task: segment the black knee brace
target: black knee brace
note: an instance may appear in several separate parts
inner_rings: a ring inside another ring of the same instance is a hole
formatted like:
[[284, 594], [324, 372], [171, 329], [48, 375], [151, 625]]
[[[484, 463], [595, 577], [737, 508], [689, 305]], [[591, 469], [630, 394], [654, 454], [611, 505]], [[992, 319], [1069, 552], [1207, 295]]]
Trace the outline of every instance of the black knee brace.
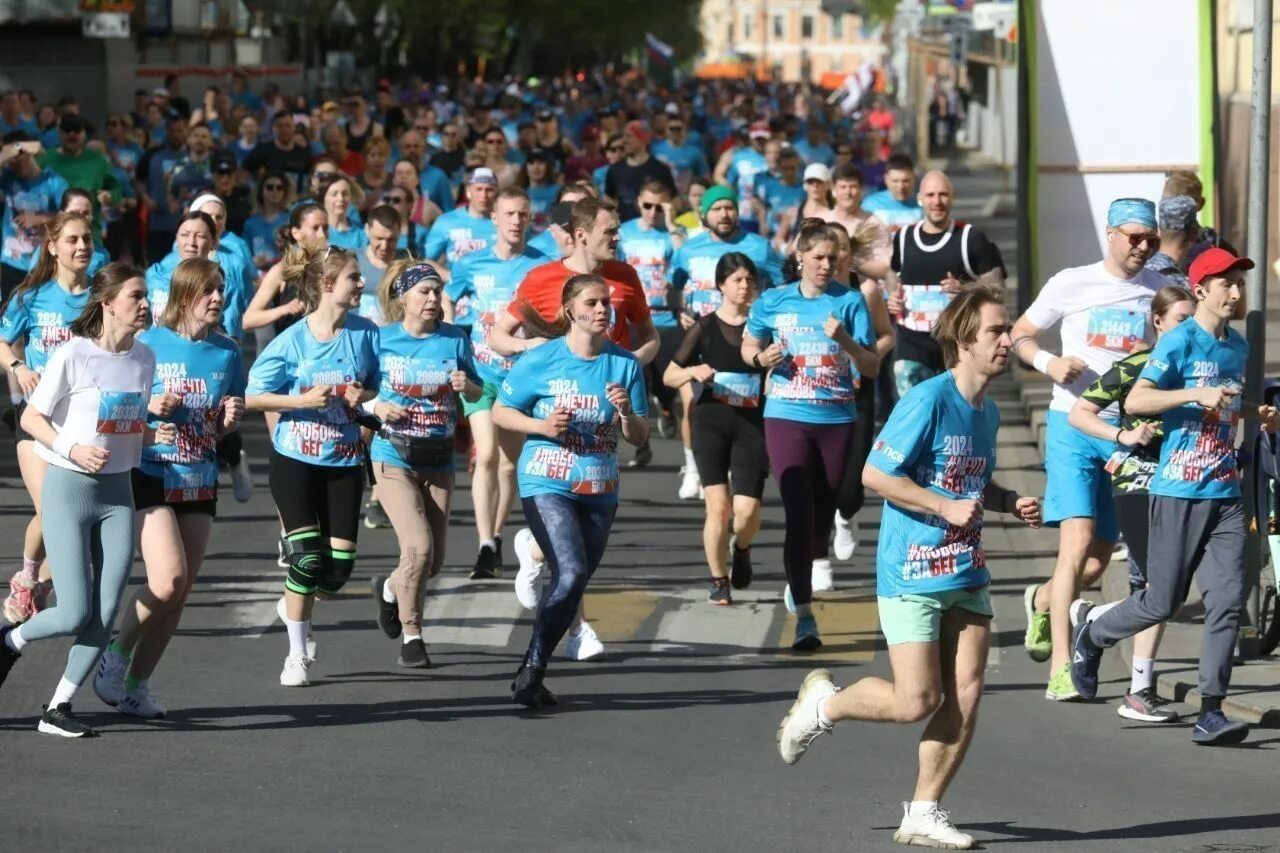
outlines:
[[337, 594], [350, 578], [353, 571], [356, 552], [351, 550], [331, 548], [325, 550], [323, 557], [323, 565], [322, 574], [316, 579], [315, 586], [316, 591], [328, 595]]
[[324, 571], [322, 539], [319, 531], [308, 531], [286, 537], [283, 541], [285, 556], [289, 565], [286, 578], [286, 589], [301, 595], [313, 595], [317, 590], [317, 584]]

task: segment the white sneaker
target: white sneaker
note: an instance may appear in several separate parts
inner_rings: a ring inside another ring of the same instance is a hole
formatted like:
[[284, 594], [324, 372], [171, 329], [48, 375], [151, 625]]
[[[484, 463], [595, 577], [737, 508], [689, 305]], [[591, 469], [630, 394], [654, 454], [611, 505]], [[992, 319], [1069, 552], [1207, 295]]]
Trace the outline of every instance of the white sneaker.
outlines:
[[823, 699], [838, 692], [832, 681], [831, 671], [825, 669], [814, 669], [806, 675], [795, 701], [778, 727], [777, 738], [779, 753], [786, 764], [793, 765], [799, 761], [815, 738], [822, 734], [831, 732], [834, 727], [823, 724], [818, 717], [818, 703]]
[[166, 714], [166, 709], [154, 699], [147, 684], [140, 684], [126, 693], [116, 708], [123, 713], [149, 719], [163, 718]]
[[605, 648], [594, 630], [588, 623], [582, 622], [577, 631], [571, 632], [566, 638], [564, 650], [564, 657], [570, 660], [581, 661], [589, 661], [596, 660], [604, 656]]
[[128, 658], [116, 652], [107, 651], [100, 658], [93, 682], [93, 689], [98, 698], [110, 707], [117, 707], [125, 694], [124, 682], [130, 662]]
[[812, 581], [812, 588], [814, 592], [830, 592], [834, 590], [833, 570], [829, 559], [818, 559], [813, 561], [811, 573]]
[[[317, 660], [317, 646], [311, 626], [308, 626], [306, 642], [307, 656], [310, 662], [313, 663]], [[287, 615], [286, 600], [283, 595], [277, 600], [276, 614], [283, 624]]]
[[520, 604], [527, 610], [534, 610], [539, 603], [541, 575], [545, 567], [545, 561], [534, 560], [532, 550], [535, 544], [535, 539], [530, 529], [525, 528], [518, 531], [514, 539], [514, 551], [518, 560], [519, 568], [514, 580], [515, 594]]
[[310, 659], [298, 654], [290, 653], [286, 658], [280, 678], [280, 685], [287, 687], [304, 687], [309, 686], [309, 669], [312, 662]]
[[682, 466], [680, 470], [681, 478], [681, 482], [678, 491], [678, 498], [681, 500], [693, 500], [698, 498], [701, 490], [700, 478], [695, 467], [687, 466]]
[[911, 815], [910, 803], [903, 802], [904, 818], [893, 839], [896, 843], [945, 849], [973, 849], [976, 840], [970, 835], [958, 831], [951, 821], [947, 811], [935, 805], [921, 814]]
[[838, 511], [835, 513], [834, 528], [835, 532], [833, 548], [836, 559], [843, 561], [847, 561], [852, 558], [858, 543], [853, 528], [854, 518], [846, 519]]
[[248, 502], [252, 497], [255, 489], [248, 461], [247, 454], [242, 451], [238, 462], [230, 468], [233, 496], [236, 501], [240, 503]]

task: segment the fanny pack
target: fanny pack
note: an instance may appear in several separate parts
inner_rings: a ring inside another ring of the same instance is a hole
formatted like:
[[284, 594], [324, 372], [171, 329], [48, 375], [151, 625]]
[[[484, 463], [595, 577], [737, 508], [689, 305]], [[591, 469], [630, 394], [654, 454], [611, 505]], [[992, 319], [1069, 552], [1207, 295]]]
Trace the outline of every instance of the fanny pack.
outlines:
[[454, 451], [454, 441], [450, 438], [434, 438], [410, 436], [388, 430], [384, 430], [381, 434], [388, 441], [403, 460], [411, 466], [417, 468], [446, 468], [452, 463]]

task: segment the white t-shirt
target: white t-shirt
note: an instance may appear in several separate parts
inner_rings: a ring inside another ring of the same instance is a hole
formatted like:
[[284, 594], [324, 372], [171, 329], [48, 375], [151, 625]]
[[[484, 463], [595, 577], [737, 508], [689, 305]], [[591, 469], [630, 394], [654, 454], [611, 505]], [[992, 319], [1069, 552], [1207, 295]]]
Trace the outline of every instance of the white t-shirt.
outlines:
[[[126, 472], [139, 465], [155, 363], [154, 353], [146, 345], [136, 342], [128, 352], [114, 353], [102, 349], [88, 339], [76, 337], [60, 347], [48, 362], [37, 387], [27, 400], [30, 406], [47, 417], [61, 435], [68, 435], [75, 443], [105, 447], [111, 454], [100, 474]], [[36, 441], [35, 453], [51, 464], [81, 473], [85, 470]]]
[[1050, 409], [1069, 412], [1080, 393], [1117, 361], [1145, 344], [1154, 343], [1155, 335], [1150, 319], [1150, 307], [1153, 296], [1170, 281], [1146, 268], [1130, 279], [1115, 278], [1099, 263], [1063, 270], [1049, 279], [1024, 316], [1042, 331], [1061, 322], [1062, 357], [1080, 357], [1088, 367], [1069, 385], [1056, 384]]

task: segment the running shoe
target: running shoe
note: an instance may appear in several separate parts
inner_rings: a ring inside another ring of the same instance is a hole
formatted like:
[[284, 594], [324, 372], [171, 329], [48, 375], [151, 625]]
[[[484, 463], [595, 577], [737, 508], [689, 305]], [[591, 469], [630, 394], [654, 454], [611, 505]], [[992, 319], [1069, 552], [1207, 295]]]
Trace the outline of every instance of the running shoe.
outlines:
[[592, 661], [601, 658], [605, 655], [605, 647], [592, 627], [584, 621], [580, 623], [578, 629], [570, 632], [566, 638], [564, 649], [564, 657], [570, 660], [581, 661]]
[[526, 707], [531, 708], [551, 707], [558, 705], [558, 698], [543, 685], [545, 671], [532, 668], [524, 663], [517, 673], [511, 687], [513, 701]]
[[94, 694], [109, 707], [117, 707], [126, 693], [124, 683], [130, 663], [129, 658], [120, 653], [109, 650], [100, 657], [93, 683]]
[[1124, 718], [1141, 722], [1156, 723], [1167, 723], [1176, 722], [1180, 715], [1170, 707], [1172, 703], [1160, 696], [1154, 687], [1148, 687], [1136, 693], [1126, 693], [1116, 712]]
[[628, 463], [628, 467], [637, 468], [645, 467], [652, 463], [654, 456], [652, 448], [647, 440], [643, 445], [637, 448], [634, 453], [633, 457]]
[[21, 654], [10, 649], [5, 640], [9, 632], [15, 630], [16, 626], [10, 625], [0, 627], [0, 686], [2, 686], [8, 675], [13, 665], [21, 656]]
[[409, 668], [430, 668], [430, 661], [424, 641], [419, 637], [410, 640], [406, 643], [402, 643], [398, 661], [399, 666]]
[[812, 588], [814, 592], [829, 592], [834, 591], [834, 577], [830, 559], [824, 558], [813, 560], [811, 573], [812, 581]]
[[302, 655], [291, 652], [286, 658], [280, 677], [280, 685], [287, 687], [309, 687], [309, 670], [312, 660]]
[[665, 439], [671, 439], [675, 438], [677, 429], [677, 422], [673, 413], [667, 409], [661, 409], [658, 423], [660, 435]]
[[1082, 699], [1071, 679], [1071, 664], [1063, 664], [1053, 674], [1046, 688], [1045, 699], [1061, 702], [1076, 701]]
[[958, 831], [951, 821], [949, 813], [935, 804], [923, 813], [912, 815], [909, 803], [903, 802], [904, 818], [894, 836], [894, 841], [901, 844], [946, 849], [973, 849], [976, 841], [972, 836]]
[[810, 615], [797, 617], [795, 636], [792, 646], [793, 650], [802, 651], [814, 651], [821, 648], [822, 644], [816, 618]]
[[53, 708], [46, 705], [42, 716], [38, 724], [37, 729], [40, 733], [51, 734], [67, 738], [92, 738], [98, 736], [97, 732], [77, 718], [72, 712], [71, 703], [63, 703]]
[[1104, 650], [1093, 642], [1089, 632], [1088, 613], [1093, 607], [1088, 601], [1077, 600], [1071, 605], [1070, 614], [1072, 626], [1072, 658], [1070, 666], [1071, 682], [1082, 699], [1091, 700], [1096, 697], [1098, 685], [1098, 674]]
[[1219, 709], [1200, 714], [1192, 731], [1191, 737], [1193, 742], [1200, 745], [1225, 745], [1238, 744], [1247, 738], [1249, 731], [1248, 724], [1230, 720]]
[[12, 625], [20, 625], [32, 617], [38, 610], [36, 602], [37, 579], [30, 577], [23, 569], [19, 569], [9, 581], [10, 593], [4, 602], [3, 613], [5, 620]]
[[123, 713], [148, 719], [158, 719], [166, 716], [166, 709], [153, 697], [147, 684], [141, 683], [127, 692], [117, 705], [117, 709]]
[[[309, 623], [306, 640], [306, 654], [309, 661], [313, 663], [317, 660], [317, 646], [312, 628]], [[285, 598], [282, 596], [277, 602], [277, 615], [283, 624], [287, 614]]]
[[383, 592], [387, 580], [385, 576], [375, 576], [371, 581], [371, 594], [378, 607], [376, 619], [378, 626], [388, 638], [395, 639], [401, 635], [402, 627], [398, 614], [398, 602], [386, 602]]
[[500, 533], [493, 538], [494, 544], [495, 560], [497, 569], [500, 575], [505, 571], [505, 564], [503, 552], [503, 538]]
[[700, 480], [696, 467], [685, 465], [680, 468], [681, 481], [678, 491], [678, 499], [683, 500], [694, 500], [698, 498], [701, 488]]
[[364, 504], [364, 517], [363, 522], [365, 527], [369, 529], [386, 529], [392, 527], [388, 517], [378, 501], [370, 499]]
[[819, 735], [832, 732], [833, 726], [822, 723], [818, 716], [818, 707], [821, 700], [838, 692], [832, 680], [832, 673], [826, 669], [814, 669], [807, 674], [792, 705], [777, 729], [777, 743], [781, 758], [787, 765], [794, 765], [803, 757], [810, 745]]
[[524, 528], [517, 532], [514, 542], [514, 550], [519, 564], [519, 568], [514, 583], [516, 597], [521, 605], [527, 610], [536, 609], [540, 596], [540, 585], [541, 577], [546, 562], [533, 559], [535, 539], [530, 529]]
[[1027, 627], [1024, 639], [1024, 647], [1033, 661], [1042, 663], [1050, 659], [1052, 651], [1052, 637], [1050, 615], [1048, 611], [1035, 610], [1034, 600], [1040, 584], [1031, 584], [1024, 589], [1024, 606], [1027, 622]]
[[493, 579], [501, 577], [501, 567], [498, 563], [496, 550], [492, 546], [485, 544], [480, 547], [475, 564], [469, 576], [470, 580]]
[[846, 519], [837, 511], [834, 518], [834, 529], [835, 533], [833, 545], [834, 554], [837, 560], [846, 561], [851, 559], [856, 549], [858, 543], [854, 531], [854, 518]]
[[253, 496], [255, 489], [247, 455], [242, 451], [236, 464], [230, 467], [233, 497], [236, 502], [241, 503], [248, 502]]
[[753, 579], [753, 567], [751, 559], [751, 547], [741, 549], [737, 548], [736, 539], [731, 542], [731, 571], [730, 575], [732, 587], [738, 590], [744, 590], [749, 588]]
[[730, 582], [728, 578], [717, 578], [713, 577], [710, 583], [710, 587], [708, 595], [708, 603], [715, 605], [724, 606], [732, 604], [732, 599], [730, 587]]

